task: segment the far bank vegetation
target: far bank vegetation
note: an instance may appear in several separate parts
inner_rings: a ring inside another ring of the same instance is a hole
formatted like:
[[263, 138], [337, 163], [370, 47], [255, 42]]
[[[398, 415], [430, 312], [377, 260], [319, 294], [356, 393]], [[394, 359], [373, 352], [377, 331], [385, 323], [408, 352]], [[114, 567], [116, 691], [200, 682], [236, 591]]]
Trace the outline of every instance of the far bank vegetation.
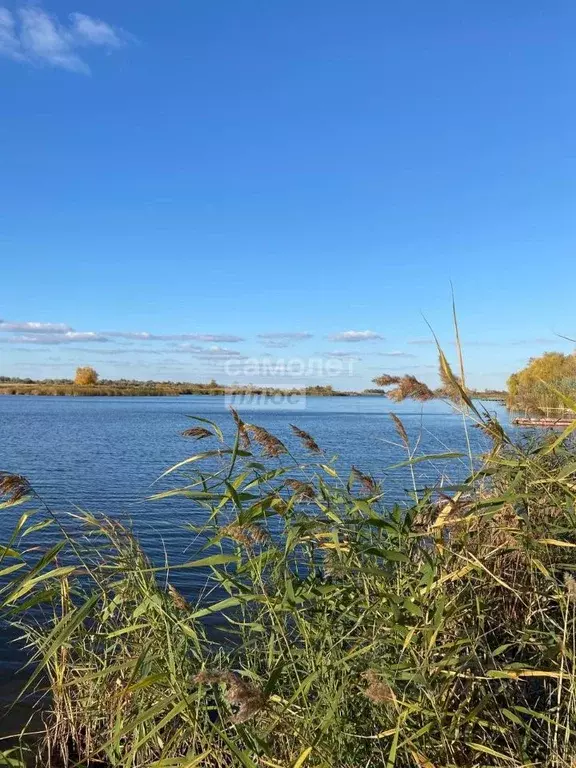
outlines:
[[526, 367], [510, 376], [508, 380], [508, 393], [507, 404], [511, 409], [541, 416], [550, 416], [561, 415], [565, 412], [572, 412], [569, 401], [576, 398], [576, 354], [565, 354], [558, 352], [546, 352], [542, 356], [531, 359]]

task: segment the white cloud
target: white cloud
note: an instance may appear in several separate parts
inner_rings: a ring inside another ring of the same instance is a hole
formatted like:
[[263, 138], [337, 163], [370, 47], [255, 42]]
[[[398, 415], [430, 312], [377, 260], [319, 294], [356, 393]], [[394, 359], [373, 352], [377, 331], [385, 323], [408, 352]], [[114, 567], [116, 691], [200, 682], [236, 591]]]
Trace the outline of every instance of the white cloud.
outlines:
[[[476, 339], [464, 341], [462, 343], [463, 348], [472, 347], [503, 347], [520, 346], [541, 345], [546, 346], [561, 343], [562, 338], [549, 338], [537, 337], [533, 338], [512, 340], [482, 340]], [[423, 346], [436, 345], [435, 339], [426, 338], [418, 338], [407, 341], [409, 344]], [[455, 343], [453, 340], [448, 343], [454, 347]]]
[[184, 343], [177, 345], [170, 345], [170, 353], [176, 352], [181, 353], [186, 353], [205, 352], [206, 348], [190, 343]]
[[69, 331], [64, 333], [54, 334], [46, 333], [14, 336], [6, 338], [0, 338], [0, 342], [8, 343], [21, 344], [57, 345], [59, 344], [79, 342], [108, 342], [107, 338], [99, 334], [92, 332], [81, 332]]
[[53, 66], [79, 72], [88, 72], [88, 68], [79, 56], [75, 54], [73, 40], [69, 31], [56, 20], [40, 9], [34, 8], [22, 8], [19, 12], [21, 25], [20, 30], [20, 42], [24, 55], [32, 61], [47, 63]]
[[[31, 337], [41, 334], [45, 340], [36, 343], [58, 343], [77, 340], [92, 340], [107, 341], [111, 339], [124, 339], [132, 341], [187, 342], [195, 341], [202, 342], [221, 342], [236, 343], [244, 340], [242, 337], [230, 334], [206, 334], [192, 333], [170, 334], [157, 334], [146, 332], [114, 331], [92, 332], [76, 332], [70, 325], [63, 323], [17, 322], [11, 322], [0, 320], [0, 333], [23, 334], [28, 337], [26, 343], [35, 343]], [[205, 347], [189, 344], [189, 349], [194, 348], [198, 351], [206, 351]], [[17, 342], [19, 337], [14, 337], [3, 341]]]
[[414, 358], [417, 356], [410, 353], [399, 351], [391, 351], [389, 352], [376, 352], [375, 354], [379, 356], [397, 358]]
[[16, 33], [16, 25], [15, 20], [11, 12], [7, 8], [0, 7], [0, 55], [6, 56], [15, 60], [22, 60], [24, 57], [21, 48], [20, 41]]
[[100, 45], [112, 48], [118, 48], [122, 46], [124, 41], [118, 32], [107, 23], [84, 14], [80, 13], [73, 13], [70, 15], [71, 23], [71, 31], [78, 42], [83, 40], [90, 45]]
[[278, 349], [290, 347], [294, 343], [312, 338], [312, 334], [308, 332], [272, 332], [256, 334], [262, 345], [268, 348]]
[[280, 340], [270, 339], [268, 340], [262, 340], [262, 345], [268, 348], [277, 349], [287, 348], [293, 345], [289, 340]]
[[194, 340], [202, 342], [215, 342], [234, 343], [243, 341], [244, 339], [239, 336], [227, 334], [182, 334], [177, 338]]
[[155, 334], [147, 332], [106, 331], [102, 334], [109, 337], [145, 341], [184, 341], [219, 342], [236, 343], [244, 340], [242, 337], [228, 334], [195, 334], [191, 333], [177, 334]]
[[258, 338], [270, 340], [292, 340], [294, 341], [307, 339], [312, 338], [312, 334], [308, 332], [272, 332], [270, 333], [262, 333], [258, 334]]
[[190, 344], [184, 344], [170, 351], [173, 352], [189, 353], [193, 357], [200, 359], [227, 358], [243, 358], [242, 354], [236, 350], [231, 350], [218, 346], [214, 346], [207, 348], [203, 348]]
[[123, 31], [115, 28], [103, 21], [84, 14], [74, 13], [70, 15], [70, 23], [68, 27], [39, 7], [23, 7], [18, 10], [16, 15], [4, 7], [0, 7], [0, 55], [19, 61], [24, 61], [38, 65], [42, 64], [77, 72], [89, 74], [90, 68], [79, 55], [77, 49], [89, 46], [98, 46], [109, 50], [121, 47], [129, 38]]
[[[149, 348], [128, 347], [123, 348], [106, 348], [105, 353], [108, 355], [155, 355], [160, 356], [174, 352], [171, 350]], [[69, 351], [94, 354], [94, 349], [81, 347], [71, 347]]]
[[249, 359], [245, 356], [237, 352], [230, 352], [226, 353], [222, 352], [223, 353], [215, 353], [195, 354], [193, 357], [197, 360], [204, 361], [219, 362], [223, 362], [227, 360], [244, 360]]
[[373, 331], [368, 330], [360, 331], [350, 330], [331, 335], [328, 338], [333, 341], [356, 342], [376, 340], [382, 340], [383, 336]]
[[461, 344], [465, 348], [471, 346], [491, 346], [504, 347], [511, 346], [552, 345], [562, 343], [562, 339], [544, 338], [535, 338], [531, 339], [522, 339], [510, 341], [485, 341], [479, 340], [465, 341]]
[[29, 332], [34, 334], [43, 333], [50, 333], [54, 334], [70, 332], [74, 330], [69, 326], [62, 323], [19, 322], [6, 322], [0, 321], [0, 332], [25, 333]]
[[352, 353], [341, 351], [330, 351], [324, 353], [324, 357], [329, 357], [341, 359], [355, 360], [358, 361], [362, 359]]

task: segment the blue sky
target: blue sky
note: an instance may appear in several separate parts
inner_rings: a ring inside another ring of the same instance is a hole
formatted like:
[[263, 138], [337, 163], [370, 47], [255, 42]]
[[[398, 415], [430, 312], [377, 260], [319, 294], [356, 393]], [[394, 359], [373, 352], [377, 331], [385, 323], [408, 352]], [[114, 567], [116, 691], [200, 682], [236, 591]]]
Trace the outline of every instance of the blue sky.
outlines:
[[377, 373], [405, 370], [435, 384], [435, 356], [424, 314], [451, 352], [450, 280], [454, 281], [470, 383], [479, 387], [502, 386], [508, 374], [545, 349], [572, 350], [557, 334], [575, 336], [576, 146], [574, 89], [576, 6], [568, 1], [492, 0], [483, 3], [358, 0], [241, 0], [98, 2], [50, 0], [34, 5], [5, 2], [0, 11], [0, 252], [2, 283], [0, 307], [0, 375], [71, 377], [76, 364], [93, 364], [105, 377], [239, 381], [326, 381], [348, 388], [364, 388]]

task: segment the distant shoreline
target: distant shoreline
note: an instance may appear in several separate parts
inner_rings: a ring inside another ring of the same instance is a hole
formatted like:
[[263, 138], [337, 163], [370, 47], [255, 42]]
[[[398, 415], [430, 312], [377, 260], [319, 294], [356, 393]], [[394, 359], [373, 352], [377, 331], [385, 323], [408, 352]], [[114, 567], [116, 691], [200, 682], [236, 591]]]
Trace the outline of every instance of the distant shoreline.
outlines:
[[[367, 397], [372, 396], [386, 398], [385, 390], [371, 389], [360, 391], [343, 391], [335, 390], [330, 386], [313, 386], [300, 389], [279, 389], [262, 387], [244, 388], [228, 387], [214, 383], [206, 384], [135, 382], [103, 382], [89, 386], [81, 386], [68, 382], [53, 383], [3, 380], [0, 384], [0, 396], [15, 396], [96, 397], [161, 397], [193, 395], [216, 396], [279, 397], [302, 396], [335, 397]], [[497, 391], [481, 392], [471, 391], [470, 395], [473, 399], [490, 400], [498, 402], [505, 402], [506, 393]], [[442, 391], [437, 391], [438, 400], [443, 398]]]
[[175, 396], [189, 396], [198, 395], [211, 397], [216, 396], [228, 396], [278, 397], [301, 396], [336, 397], [374, 396], [386, 397], [385, 393], [354, 391], [333, 391], [329, 393], [297, 391], [227, 389], [212, 389], [186, 390], [163, 388], [120, 388], [116, 389], [112, 387], [57, 387], [51, 388], [35, 387], [25, 388], [0, 386], [0, 396], [57, 396], [73, 397], [77, 396], [90, 397], [110, 397], [114, 396], [131, 397], [148, 396], [152, 397]]

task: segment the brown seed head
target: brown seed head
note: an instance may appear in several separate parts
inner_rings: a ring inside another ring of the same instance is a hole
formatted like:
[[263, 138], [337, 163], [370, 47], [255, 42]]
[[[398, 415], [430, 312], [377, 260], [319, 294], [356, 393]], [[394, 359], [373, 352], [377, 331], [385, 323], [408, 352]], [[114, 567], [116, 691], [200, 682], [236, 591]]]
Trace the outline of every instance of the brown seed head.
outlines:
[[399, 397], [393, 399], [403, 400], [406, 399], [412, 399], [420, 401], [427, 401], [435, 398], [434, 394], [425, 383], [421, 382], [412, 375], [406, 375], [401, 378], [397, 390], [394, 390], [394, 393], [399, 393]]
[[269, 535], [266, 531], [256, 524], [242, 525], [238, 523], [232, 523], [220, 529], [221, 535], [225, 536], [245, 545], [250, 548], [256, 544], [263, 545], [269, 541]]
[[172, 584], [168, 584], [167, 590], [176, 608], [180, 610], [186, 611], [190, 609], [190, 605], [182, 595], [176, 589]]
[[368, 683], [368, 687], [364, 689], [362, 693], [375, 704], [382, 704], [396, 701], [395, 695], [389, 684], [382, 680], [374, 669], [369, 669], [360, 675]]
[[389, 386], [393, 384], [397, 384], [401, 381], [399, 377], [393, 376], [386, 374], [380, 376], [373, 379], [373, 383], [377, 385], [382, 387]]
[[198, 684], [224, 684], [226, 688], [225, 699], [231, 707], [237, 708], [235, 713], [229, 721], [234, 724], [241, 724], [252, 718], [256, 713], [264, 708], [266, 704], [266, 697], [261, 689], [252, 683], [245, 680], [236, 673], [231, 671], [211, 672], [204, 670], [195, 676], [194, 681]]
[[263, 428], [252, 424], [246, 424], [245, 428], [252, 436], [256, 443], [260, 445], [264, 454], [270, 457], [276, 457], [288, 452], [283, 443], [276, 437]]
[[208, 670], [202, 670], [193, 677], [193, 682], [199, 685], [206, 685], [215, 684], [223, 681], [223, 677], [225, 676], [225, 673], [219, 672], [211, 672]]
[[214, 436], [210, 430], [203, 427], [197, 426], [198, 427], [193, 427], [183, 431], [181, 434], [185, 437], [189, 437], [197, 439], [201, 439]]
[[266, 702], [266, 698], [262, 690], [253, 684], [243, 679], [238, 675], [234, 673], [228, 673], [226, 681], [228, 687], [226, 694], [226, 698], [229, 704], [238, 708], [236, 712], [231, 719], [231, 722], [235, 724], [241, 724], [252, 718], [257, 712], [264, 708]]
[[238, 432], [241, 445], [245, 448], [250, 448], [250, 440], [249, 436], [247, 432], [246, 425], [237, 412], [234, 408], [230, 406], [230, 410], [237, 427]]
[[453, 401], [459, 403], [463, 400], [461, 388], [462, 384], [460, 377], [455, 376], [448, 362], [442, 353], [440, 353], [439, 360], [439, 374], [442, 386], [441, 388], [444, 396]]
[[318, 454], [322, 454], [322, 451], [310, 434], [301, 429], [294, 425], [290, 425], [293, 432], [300, 438], [304, 445], [310, 452]]
[[564, 581], [569, 598], [573, 600], [576, 599], [576, 580], [570, 573], [565, 573], [564, 577]]
[[389, 413], [390, 416], [394, 422], [395, 428], [403, 443], [408, 449], [409, 446], [409, 442], [407, 433], [403, 424], [399, 417], [393, 413]]
[[290, 478], [286, 480], [286, 486], [292, 489], [296, 494], [302, 498], [310, 500], [315, 498], [315, 491], [312, 485], [310, 484], [299, 481], [299, 480]]
[[363, 488], [369, 493], [373, 494], [379, 491], [378, 485], [374, 479], [368, 475], [363, 473], [356, 467], [353, 465], [351, 471], [354, 478], [359, 481]]
[[23, 476], [19, 475], [4, 473], [0, 473], [0, 496], [6, 496], [8, 504], [14, 504], [28, 496], [32, 491], [31, 487], [27, 480]]

